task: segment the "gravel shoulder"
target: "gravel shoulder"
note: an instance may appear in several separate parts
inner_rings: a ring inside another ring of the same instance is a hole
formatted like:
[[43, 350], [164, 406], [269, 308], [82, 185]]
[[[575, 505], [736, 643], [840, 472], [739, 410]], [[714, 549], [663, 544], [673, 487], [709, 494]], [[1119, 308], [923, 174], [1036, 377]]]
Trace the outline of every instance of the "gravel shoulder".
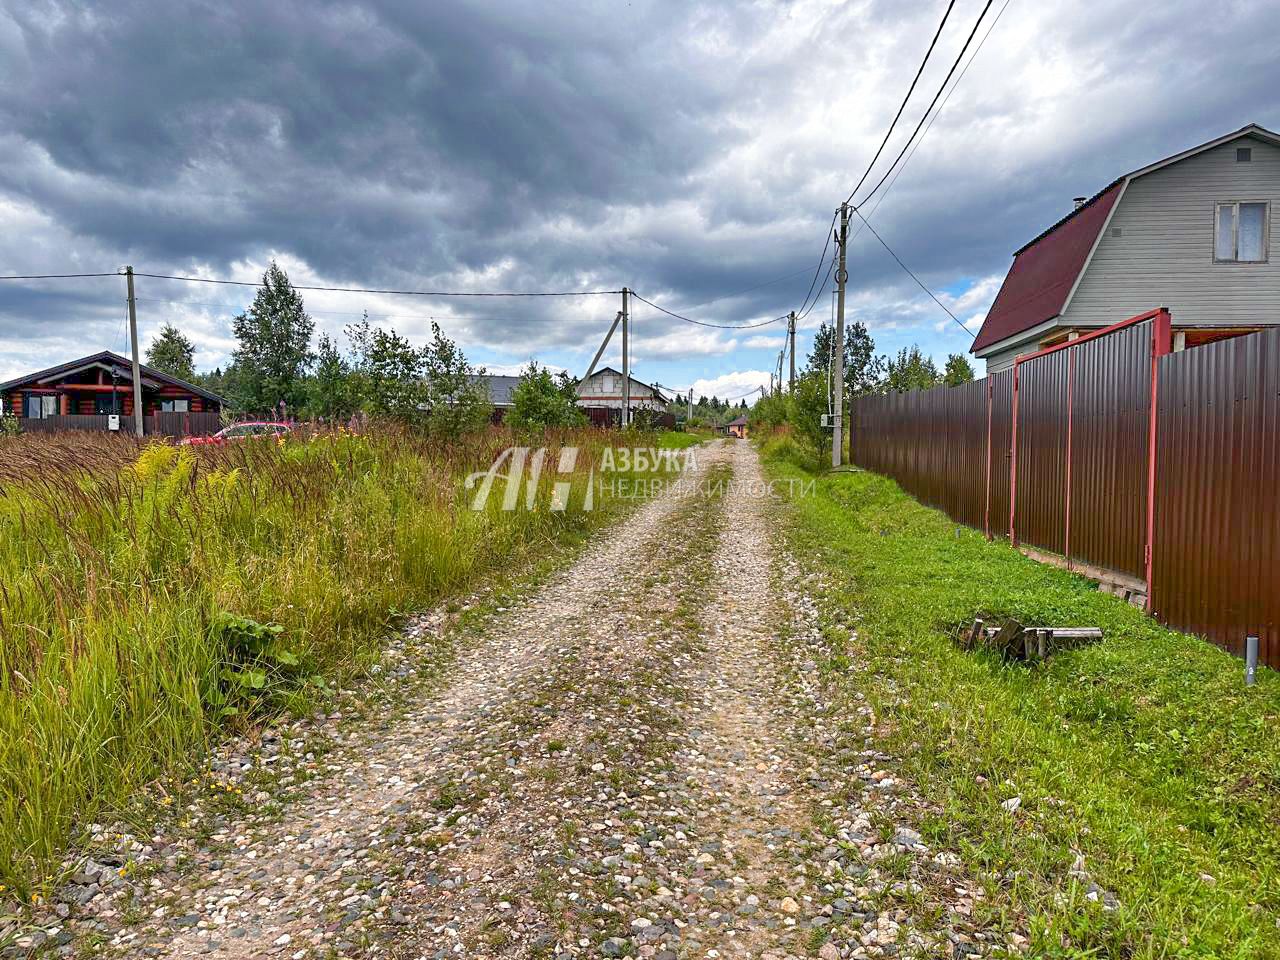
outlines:
[[[513, 606], [464, 627], [455, 662], [392, 714], [364, 719], [347, 734], [338, 753], [276, 820], [226, 818], [196, 844], [192, 861], [138, 884], [132, 901], [77, 944], [83, 955], [246, 958], [267, 957], [768, 957], [984, 956], [1017, 951], [1011, 924], [993, 925], [954, 854], [929, 849], [915, 828], [926, 811], [876, 747], [874, 715], [832, 711], [823, 679], [835, 666], [826, 659], [821, 608], [821, 585], [781, 551], [774, 534], [784, 508], [766, 494], [754, 448], [744, 443], [717, 443], [698, 450], [698, 467], [678, 490], [654, 500], [597, 539], [577, 561]], [[410, 625], [418, 635], [451, 629], [437, 615]]]

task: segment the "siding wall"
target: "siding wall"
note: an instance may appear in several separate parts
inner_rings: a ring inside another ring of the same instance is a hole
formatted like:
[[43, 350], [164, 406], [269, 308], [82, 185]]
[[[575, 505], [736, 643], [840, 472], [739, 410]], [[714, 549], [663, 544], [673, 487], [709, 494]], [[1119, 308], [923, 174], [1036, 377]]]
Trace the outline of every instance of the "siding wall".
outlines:
[[[1242, 137], [1130, 182], [1061, 321], [1064, 326], [1110, 324], [1159, 304], [1170, 309], [1176, 326], [1280, 323], [1280, 252], [1276, 228], [1280, 199], [1280, 148], [1249, 137]], [[1226, 264], [1213, 262], [1215, 204], [1222, 201], [1271, 200], [1271, 260], [1260, 264]], [[1236, 147], [1251, 147], [1252, 162], [1236, 162]]]

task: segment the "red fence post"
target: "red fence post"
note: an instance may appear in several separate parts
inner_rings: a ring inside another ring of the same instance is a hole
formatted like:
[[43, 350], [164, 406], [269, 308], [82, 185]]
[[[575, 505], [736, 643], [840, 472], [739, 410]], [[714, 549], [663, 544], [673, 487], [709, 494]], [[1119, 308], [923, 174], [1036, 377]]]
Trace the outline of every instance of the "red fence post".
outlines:
[[987, 437], [986, 444], [987, 448], [985, 488], [984, 523], [984, 533], [987, 540], [991, 539], [990, 516], [992, 461], [992, 420], [993, 394], [992, 377], [989, 373], [986, 378], [987, 424]]
[[1016, 526], [1017, 482], [1017, 454], [1019, 407], [1019, 375], [1020, 359], [1015, 359], [1013, 368], [1012, 381], [1011, 440], [1010, 463], [1010, 474], [1009, 537], [1012, 545], [1017, 547]]
[[1147, 594], [1145, 610], [1151, 615], [1155, 615], [1153, 591], [1153, 564], [1155, 525], [1155, 503], [1157, 467], [1157, 415], [1159, 358], [1170, 353], [1172, 348], [1171, 314], [1166, 307], [1158, 309], [1153, 319], [1152, 338], [1149, 414], [1148, 463], [1145, 567]]
[[1065, 471], [1064, 538], [1064, 554], [1068, 571], [1072, 569], [1071, 548], [1071, 504], [1072, 482], [1073, 432], [1073, 396], [1076, 360], [1076, 351], [1071, 349], [1068, 353], [1067, 389], [1067, 425]]

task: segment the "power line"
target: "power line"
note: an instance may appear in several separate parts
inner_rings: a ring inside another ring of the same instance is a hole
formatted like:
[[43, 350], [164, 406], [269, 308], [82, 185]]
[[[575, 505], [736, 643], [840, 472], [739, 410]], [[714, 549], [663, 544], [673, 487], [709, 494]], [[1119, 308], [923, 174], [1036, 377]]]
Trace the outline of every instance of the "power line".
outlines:
[[[889, 177], [909, 148], [944, 91], [962, 60], [994, 0], [987, 0], [965, 42], [943, 81], [920, 120], [900, 152], [878, 182], [854, 209], [866, 203], [879, 189]], [[849, 200], [853, 200], [851, 194]]]
[[955, 0], [950, 0], [942, 18], [922, 61], [882, 141], [859, 181], [851, 191], [845, 202], [850, 202], [867, 178], [889, 140], [926, 66], [954, 6]]
[[926, 293], [965, 331], [966, 335], [973, 337], [974, 335], [938, 297], [919, 279], [893, 250], [855, 206], [854, 211], [881, 244], [890, 254], [898, 264], [916, 283]]
[[117, 270], [108, 272], [52, 274], [38, 275], [10, 275], [0, 276], [0, 281], [9, 280], [32, 280], [55, 279], [85, 278], [115, 276], [121, 275]]
[[826, 230], [824, 245], [814, 276], [813, 280], [798, 313], [803, 312], [809, 300], [814, 291], [814, 287], [821, 272], [824, 261], [833, 236], [832, 232], [838, 215], [838, 211], [833, 212], [831, 221]]
[[729, 401], [741, 399], [764, 390], [764, 386], [760, 385], [745, 393], [739, 395], [722, 398], [716, 397], [713, 394], [713, 399], [722, 399], [727, 402]]
[[825, 292], [829, 285], [836, 261], [834, 254], [829, 264], [827, 274], [819, 291], [818, 294], [803, 312], [797, 314], [797, 322], [805, 318], [813, 309], [820, 300], [822, 292]]
[[[971, 67], [1008, 7], [1011, 0], [1005, 1], [966, 64], [929, 120], [920, 136], [913, 144], [903, 163], [894, 171], [893, 176], [884, 190], [878, 197], [868, 216], [873, 216], [913, 157], [932, 127], [947, 105], [951, 97]], [[860, 225], [858, 233], [862, 229]]]
[[[407, 296], [443, 297], [565, 297], [609, 295], [620, 294], [621, 290], [565, 291], [545, 292], [483, 292], [427, 291], [359, 288], [291, 284], [291, 288], [297, 290]], [[262, 282], [241, 281], [135, 272], [134, 276], [141, 277], [213, 284], [249, 287], [261, 287]]]
[[769, 320], [751, 324], [735, 325], [714, 323], [693, 319], [666, 309], [632, 291], [631, 296], [669, 316], [690, 323], [702, 326], [723, 329], [741, 330], [750, 329], [766, 326], [787, 318], [786, 314]]
[[[402, 315], [389, 314], [366, 310], [348, 311], [317, 310], [308, 308], [306, 313], [319, 316], [350, 317], [358, 318], [366, 315], [371, 319], [396, 320], [407, 320], [497, 322], [551, 322], [552, 318], [540, 316], [510, 317], [477, 316], [465, 315], [422, 315], [418, 314]], [[212, 308], [239, 312], [245, 310], [245, 304], [214, 303], [197, 301], [144, 297], [136, 297], [137, 302], [162, 303], [179, 306]], [[589, 322], [590, 318], [583, 318], [581, 322]]]

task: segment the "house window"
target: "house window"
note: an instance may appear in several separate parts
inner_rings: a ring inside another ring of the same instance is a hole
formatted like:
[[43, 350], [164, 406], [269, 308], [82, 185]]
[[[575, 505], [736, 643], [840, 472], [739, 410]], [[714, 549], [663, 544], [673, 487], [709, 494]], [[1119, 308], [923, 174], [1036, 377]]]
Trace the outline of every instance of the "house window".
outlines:
[[50, 395], [28, 394], [25, 398], [25, 417], [35, 419], [43, 419], [58, 415], [58, 396]]
[[189, 399], [175, 399], [173, 400], [161, 400], [161, 412], [170, 412], [185, 413], [189, 412]]
[[1237, 162], [1251, 162], [1252, 157], [1251, 152], [1251, 148], [1245, 147], [1236, 149], [1236, 158]]
[[1231, 203], [1219, 203], [1216, 210], [1214, 259], [1219, 262], [1266, 262], [1268, 253], [1269, 202], [1235, 202]]

